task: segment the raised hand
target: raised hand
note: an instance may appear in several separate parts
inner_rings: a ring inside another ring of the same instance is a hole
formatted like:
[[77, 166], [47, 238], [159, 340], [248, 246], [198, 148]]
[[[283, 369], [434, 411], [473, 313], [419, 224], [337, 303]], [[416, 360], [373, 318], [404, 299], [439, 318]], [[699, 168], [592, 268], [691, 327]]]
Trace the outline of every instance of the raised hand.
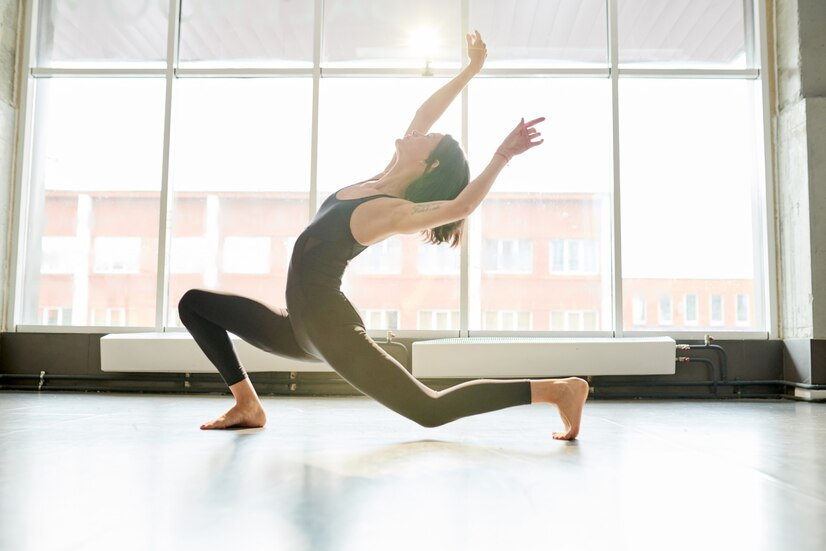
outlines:
[[502, 155], [509, 161], [513, 156], [518, 155], [526, 151], [543, 143], [545, 141], [540, 138], [541, 133], [536, 130], [535, 126], [545, 120], [545, 117], [540, 117], [526, 123], [523, 117], [514, 129], [504, 140], [495, 153]]
[[487, 55], [487, 51], [486, 44], [483, 42], [479, 31], [474, 31], [474, 33], [470, 33], [466, 35], [468, 54], [470, 60], [469, 64], [477, 73], [481, 70], [484, 64], [485, 59]]

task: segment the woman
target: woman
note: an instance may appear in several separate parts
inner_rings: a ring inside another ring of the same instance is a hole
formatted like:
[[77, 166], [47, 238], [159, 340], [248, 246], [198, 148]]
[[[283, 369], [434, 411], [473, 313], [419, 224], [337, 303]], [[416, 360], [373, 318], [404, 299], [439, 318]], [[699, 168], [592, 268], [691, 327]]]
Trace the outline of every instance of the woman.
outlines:
[[529, 403], [547, 403], [557, 405], [565, 429], [553, 435], [557, 440], [577, 437], [583, 405], [588, 395], [588, 383], [578, 378], [559, 380], [475, 380], [438, 392], [426, 387], [368, 337], [360, 316], [340, 290], [342, 274], [348, 262], [368, 246], [398, 234], [422, 232], [429, 242], [459, 244], [464, 219], [477, 208], [510, 158], [543, 143], [535, 126], [545, 118], [520, 122], [502, 143], [480, 175], [470, 182], [467, 160], [458, 144], [449, 136], [427, 132], [475, 74], [481, 70], [488, 51], [478, 32], [467, 36], [469, 64], [418, 109], [403, 139], [396, 140], [396, 153], [386, 169], [370, 180], [346, 187], [326, 199], [313, 220], [296, 241], [289, 269], [286, 296], [288, 311], [274, 310], [247, 298], [198, 290], [187, 291], [179, 303], [180, 318], [229, 386], [237, 402], [226, 414], [200, 428], [261, 427], [267, 422], [263, 407], [231, 344], [228, 331], [264, 351], [306, 361], [325, 361], [356, 389], [423, 426], [434, 427], [467, 416]]

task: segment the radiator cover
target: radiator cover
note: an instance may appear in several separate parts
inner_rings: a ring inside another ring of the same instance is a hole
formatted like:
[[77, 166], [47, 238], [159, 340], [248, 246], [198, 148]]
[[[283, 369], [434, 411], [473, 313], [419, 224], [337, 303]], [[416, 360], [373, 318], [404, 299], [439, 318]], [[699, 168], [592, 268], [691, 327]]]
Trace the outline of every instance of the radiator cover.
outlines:
[[676, 343], [671, 337], [652, 337], [648, 338], [589, 338], [573, 339], [551, 338], [454, 338], [414, 342], [412, 349], [412, 364], [414, 377], [422, 378], [454, 377], [459, 378], [496, 377], [543, 377], [603, 375], [646, 375], [675, 373]]

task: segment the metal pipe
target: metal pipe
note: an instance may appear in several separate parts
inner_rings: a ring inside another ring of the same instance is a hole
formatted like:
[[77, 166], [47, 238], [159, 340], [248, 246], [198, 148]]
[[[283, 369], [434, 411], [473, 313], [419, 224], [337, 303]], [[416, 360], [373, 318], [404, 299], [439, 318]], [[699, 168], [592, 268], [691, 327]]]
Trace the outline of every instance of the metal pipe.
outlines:
[[[682, 387], [717, 386], [734, 387], [757, 386], [780, 386], [798, 388], [809, 390], [826, 390], [826, 384], [812, 384], [781, 380], [743, 380], [721, 381], [717, 380], [695, 381], [678, 381], [650, 380], [648, 381], [604, 381], [592, 382], [593, 388], [606, 387]], [[37, 374], [0, 374], [0, 380], [4, 380], [64, 381], [71, 380], [82, 381], [139, 382], [194, 382], [181, 374], [149, 374], [145, 377], [133, 376], [117, 376], [102, 374], [85, 374], [71, 375], [47, 373], [43, 375]], [[91, 390], [116, 391], [115, 387], [56, 387], [47, 385], [44, 389], [51, 390], [63, 389], [78, 390]], [[220, 381], [197, 380], [198, 387], [219, 386], [217, 390], [226, 391]], [[161, 392], [170, 390], [135, 386], [123, 388], [126, 391]], [[341, 383], [339, 378], [331, 377], [317, 380], [304, 381], [304, 384], [328, 384], [332, 382]], [[37, 386], [14, 385], [2, 384], [1, 389], [31, 389]], [[702, 358], [691, 358], [694, 362], [707, 363], [711, 360]], [[280, 381], [274, 381], [267, 384], [288, 384]], [[172, 391], [179, 392], [186, 387], [182, 386]], [[185, 388], [194, 391], [200, 390], [193, 388]]]
[[712, 343], [714, 339], [711, 335], [705, 335], [704, 344], [700, 345], [695, 345], [689, 344], [683, 346], [687, 346], [689, 350], [704, 349], [712, 350], [718, 353], [720, 360], [720, 378], [724, 381], [728, 379], [727, 368], [727, 353], [723, 347]]
[[76, 375], [66, 374], [47, 374], [43, 376], [39, 374], [0, 374], [0, 379], [41, 379], [41, 377], [57, 380], [99, 380], [122, 381], [154, 381], [158, 380], [165, 381], [181, 381], [185, 380], [185, 374], [174, 374], [158, 373], [156, 374], [146, 374], [146, 376], [132, 375], [114, 375], [80, 374]]

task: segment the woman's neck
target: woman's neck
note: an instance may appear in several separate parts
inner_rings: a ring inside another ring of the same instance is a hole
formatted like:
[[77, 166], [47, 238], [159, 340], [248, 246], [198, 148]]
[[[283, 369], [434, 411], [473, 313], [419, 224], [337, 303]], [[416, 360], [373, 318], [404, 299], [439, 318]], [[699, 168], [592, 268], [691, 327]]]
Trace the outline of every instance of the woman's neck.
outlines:
[[377, 189], [387, 194], [402, 197], [409, 184], [421, 175], [421, 170], [414, 166], [401, 166], [397, 163], [378, 179], [373, 185]]

